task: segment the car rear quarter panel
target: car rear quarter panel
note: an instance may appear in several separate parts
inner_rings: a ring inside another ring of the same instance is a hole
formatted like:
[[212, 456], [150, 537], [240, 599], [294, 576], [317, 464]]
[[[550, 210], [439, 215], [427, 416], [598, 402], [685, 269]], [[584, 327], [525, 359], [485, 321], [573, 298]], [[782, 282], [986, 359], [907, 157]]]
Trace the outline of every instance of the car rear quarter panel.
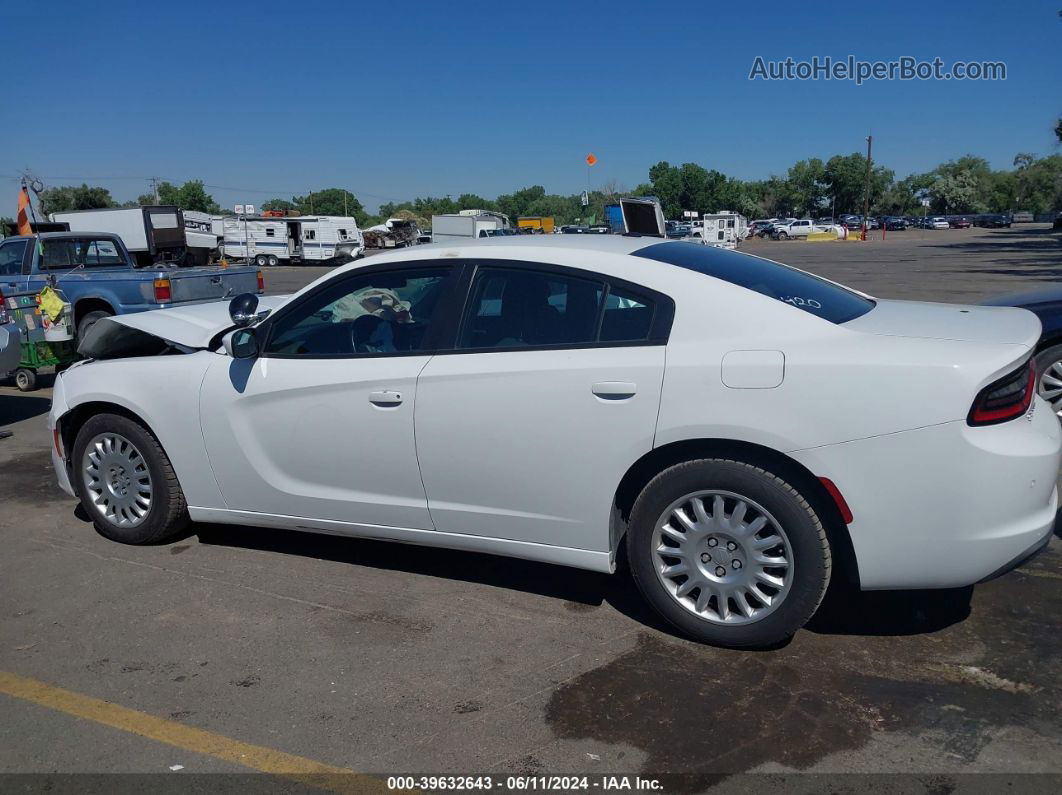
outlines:
[[[832, 444], [964, 419], [979, 389], [1015, 366], [1031, 352], [1025, 345], [897, 337], [851, 331], [773, 299], [721, 283], [710, 290], [692, 291], [677, 299], [675, 320], [667, 351], [667, 362], [655, 445], [697, 438], [735, 439], [760, 444], [782, 452]], [[782, 382], [774, 388], [728, 388], [722, 370], [723, 358], [733, 351], [780, 351], [785, 360]]]

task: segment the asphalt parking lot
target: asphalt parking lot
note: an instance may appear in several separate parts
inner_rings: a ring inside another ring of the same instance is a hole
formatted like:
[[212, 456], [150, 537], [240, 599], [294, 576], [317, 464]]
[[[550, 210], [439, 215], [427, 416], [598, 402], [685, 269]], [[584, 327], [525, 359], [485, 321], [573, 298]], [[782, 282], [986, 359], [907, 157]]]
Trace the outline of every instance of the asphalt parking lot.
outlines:
[[[444, 774], [693, 774], [682, 786], [700, 790], [725, 775], [743, 773], [908, 773], [924, 791], [949, 792], [968, 773], [1062, 773], [1062, 539], [1021, 569], [979, 587], [952, 591], [830, 595], [821, 613], [783, 649], [753, 653], [706, 648], [677, 637], [650, 614], [626, 579], [483, 555], [271, 530], [200, 525], [184, 538], [158, 547], [124, 547], [102, 539], [53, 483], [44, 424], [50, 390], [21, 395], [10, 383], [0, 386], [0, 426], [15, 432], [0, 444], [0, 773], [193, 773], [267, 771]], [[750, 242], [742, 250], [778, 259], [883, 297], [965, 302], [1039, 286], [1062, 278], [1062, 242], [1044, 226], [999, 230], [907, 231], [864, 243]], [[268, 292], [291, 292], [326, 270], [284, 267], [266, 271]]]

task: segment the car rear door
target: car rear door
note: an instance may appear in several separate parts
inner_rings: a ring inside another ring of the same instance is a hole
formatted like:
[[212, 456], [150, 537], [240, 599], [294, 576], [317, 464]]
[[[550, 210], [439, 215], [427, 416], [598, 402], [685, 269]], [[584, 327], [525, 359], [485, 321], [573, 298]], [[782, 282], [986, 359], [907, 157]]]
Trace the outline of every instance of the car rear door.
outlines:
[[262, 330], [258, 358], [238, 360], [220, 356], [207, 372], [201, 391], [200, 412], [209, 458], [228, 509], [363, 525], [432, 529], [416, 456], [413, 422], [417, 377], [433, 354], [436, 313], [451, 284], [454, 265], [428, 263], [356, 270], [332, 279], [280, 311]]
[[627, 467], [652, 448], [664, 367], [664, 349], [673, 307], [667, 297], [583, 271], [510, 261], [484, 261], [468, 268], [469, 293], [452, 351], [440, 351], [419, 374], [415, 424], [418, 456], [432, 519], [436, 530], [607, 552], [612, 498]]

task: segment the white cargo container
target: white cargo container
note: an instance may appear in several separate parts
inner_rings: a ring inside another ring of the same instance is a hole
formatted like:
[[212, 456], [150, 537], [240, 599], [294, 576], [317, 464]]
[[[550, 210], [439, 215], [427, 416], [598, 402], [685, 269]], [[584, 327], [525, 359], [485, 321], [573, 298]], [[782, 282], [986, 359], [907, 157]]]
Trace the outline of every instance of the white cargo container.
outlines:
[[222, 219], [222, 252], [229, 258], [253, 260], [259, 266], [287, 263], [296, 264], [311, 262], [340, 263], [355, 259], [365, 251], [362, 236], [354, 217], [327, 216], [272, 217], [249, 216], [245, 217], [226, 217]]
[[51, 213], [50, 218], [52, 222], [68, 224], [71, 232], [106, 232], [120, 235], [125, 246], [134, 257], [138, 266], [146, 266], [162, 262], [184, 262], [186, 248], [185, 227], [182, 210], [175, 206], [143, 206], [131, 208], [97, 209]]

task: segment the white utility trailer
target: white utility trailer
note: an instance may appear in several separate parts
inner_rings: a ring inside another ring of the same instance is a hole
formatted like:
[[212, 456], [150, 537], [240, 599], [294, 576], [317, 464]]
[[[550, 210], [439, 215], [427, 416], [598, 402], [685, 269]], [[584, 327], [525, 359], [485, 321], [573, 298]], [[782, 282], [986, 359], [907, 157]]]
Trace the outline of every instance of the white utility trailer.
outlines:
[[432, 215], [432, 242], [449, 242], [457, 240], [463, 241], [485, 237], [489, 237], [492, 231], [508, 228], [507, 218], [501, 214], [486, 212], [472, 212], [464, 211], [458, 214]]
[[70, 232], [105, 232], [119, 235], [128, 251], [134, 256], [138, 266], [148, 266], [158, 263], [184, 263], [186, 248], [185, 225], [181, 209], [175, 206], [158, 205], [129, 208], [97, 209], [51, 213], [50, 218], [51, 222], [68, 224]]
[[223, 240], [222, 251], [226, 258], [253, 260], [259, 266], [284, 264], [323, 263], [341, 263], [355, 259], [365, 251], [362, 235], [353, 217], [329, 216], [267, 217], [259, 216], [224, 217], [221, 222]]

